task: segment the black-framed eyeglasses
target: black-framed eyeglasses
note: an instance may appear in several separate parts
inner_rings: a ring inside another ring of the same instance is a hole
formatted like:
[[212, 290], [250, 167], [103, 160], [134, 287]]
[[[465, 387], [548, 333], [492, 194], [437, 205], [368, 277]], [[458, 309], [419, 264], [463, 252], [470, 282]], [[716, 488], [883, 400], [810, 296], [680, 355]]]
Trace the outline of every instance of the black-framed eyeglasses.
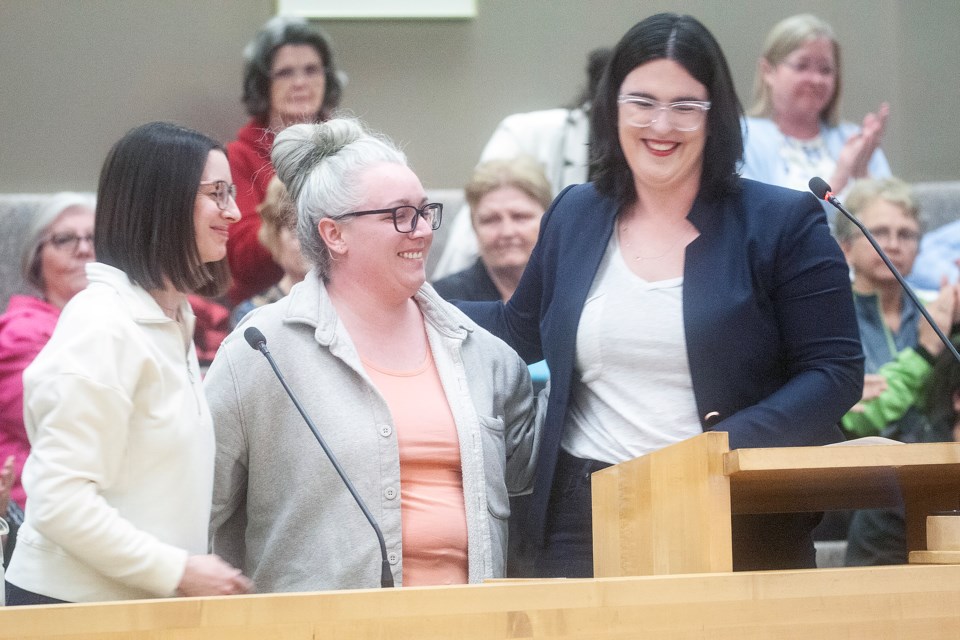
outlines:
[[219, 209], [224, 211], [228, 209], [230, 204], [230, 199], [236, 200], [237, 189], [235, 184], [228, 183], [222, 180], [215, 180], [217, 181], [200, 182], [200, 186], [214, 185], [215, 188], [213, 192], [206, 194], [215, 201]]
[[441, 224], [443, 204], [439, 203], [427, 203], [420, 208], [410, 205], [403, 205], [391, 208], [346, 213], [330, 218], [337, 220], [352, 217], [381, 214], [391, 214], [394, 227], [399, 233], [410, 233], [415, 230], [419, 220], [423, 219], [433, 230], [437, 230]]
[[58, 234], [53, 234], [43, 241], [44, 243], [53, 246], [56, 250], [72, 254], [76, 254], [79, 250], [81, 240], [86, 242], [93, 248], [94, 238], [93, 233], [86, 234], [81, 236], [74, 233], [60, 233]]

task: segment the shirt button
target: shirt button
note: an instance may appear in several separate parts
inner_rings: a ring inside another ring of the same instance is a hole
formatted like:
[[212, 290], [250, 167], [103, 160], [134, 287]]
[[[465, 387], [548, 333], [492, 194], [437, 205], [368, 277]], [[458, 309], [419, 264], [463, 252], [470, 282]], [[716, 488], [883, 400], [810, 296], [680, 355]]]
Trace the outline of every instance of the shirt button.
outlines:
[[389, 487], [384, 490], [384, 495], [388, 500], [392, 500], [396, 498], [397, 494], [396, 488]]
[[389, 437], [393, 431], [391, 426], [387, 424], [380, 424], [379, 427], [379, 432], [381, 436], [385, 437]]
[[387, 556], [388, 562], [392, 565], [396, 565], [399, 561], [399, 554], [395, 552], [389, 552]]

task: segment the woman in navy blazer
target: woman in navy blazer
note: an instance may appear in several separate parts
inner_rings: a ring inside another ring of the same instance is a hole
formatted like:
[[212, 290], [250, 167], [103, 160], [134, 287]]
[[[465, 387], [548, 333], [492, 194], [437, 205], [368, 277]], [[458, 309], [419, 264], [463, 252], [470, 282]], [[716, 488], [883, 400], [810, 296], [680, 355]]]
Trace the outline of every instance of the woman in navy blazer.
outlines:
[[[535, 486], [530, 509], [519, 515], [526, 543], [535, 550], [540, 575], [575, 577], [592, 575], [589, 473], [707, 430], [728, 431], [731, 448], [820, 445], [842, 440], [837, 421], [861, 396], [863, 361], [846, 265], [816, 197], [739, 178], [734, 170], [744, 151], [739, 121], [742, 112], [722, 50], [707, 29], [692, 17], [659, 13], [635, 25], [616, 46], [593, 108], [595, 182], [564, 189], [543, 218], [539, 240], [516, 292], [508, 303], [460, 303], [465, 312], [512, 345], [529, 363], [545, 357], [552, 375]], [[818, 517], [804, 515], [734, 517], [734, 566], [739, 569], [813, 567], [814, 553], [810, 532]]]

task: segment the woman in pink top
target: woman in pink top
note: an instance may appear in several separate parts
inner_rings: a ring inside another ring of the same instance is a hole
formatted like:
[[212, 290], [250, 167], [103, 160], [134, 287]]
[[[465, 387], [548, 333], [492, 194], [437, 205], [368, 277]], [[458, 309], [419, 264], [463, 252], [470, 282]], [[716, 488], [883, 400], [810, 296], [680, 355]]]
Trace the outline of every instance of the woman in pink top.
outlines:
[[36, 212], [24, 239], [21, 260], [22, 276], [33, 291], [28, 295], [15, 295], [10, 298], [6, 312], [0, 318], [0, 466], [12, 455], [14, 460], [14, 476], [10, 496], [21, 508], [25, 505], [26, 496], [20, 481], [20, 473], [30, 448], [23, 422], [23, 390], [22, 373], [49, 340], [63, 306], [88, 283], [84, 266], [95, 258], [93, 245], [94, 201], [92, 197], [76, 193], [58, 193]]

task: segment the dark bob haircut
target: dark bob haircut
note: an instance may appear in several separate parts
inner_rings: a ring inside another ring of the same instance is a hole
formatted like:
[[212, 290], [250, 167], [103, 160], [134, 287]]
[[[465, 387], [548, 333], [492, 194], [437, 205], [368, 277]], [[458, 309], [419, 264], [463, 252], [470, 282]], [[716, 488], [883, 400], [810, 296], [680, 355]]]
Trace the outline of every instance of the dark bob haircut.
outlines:
[[310, 26], [306, 19], [278, 16], [266, 22], [244, 49], [243, 102], [249, 114], [266, 125], [270, 110], [271, 68], [276, 50], [285, 45], [308, 45], [315, 49], [324, 67], [325, 93], [317, 120], [322, 121], [329, 119], [341, 100], [342, 84], [334, 62], [332, 49], [326, 36], [318, 29]]
[[225, 151], [220, 143], [196, 131], [170, 123], [154, 122], [132, 129], [112, 147], [104, 163], [100, 176], [95, 220], [94, 243], [98, 261], [124, 271], [132, 282], [148, 290], [163, 289], [167, 279], [178, 291], [209, 296], [220, 295], [230, 280], [226, 259], [205, 265], [200, 259], [195, 236], [194, 213], [199, 184], [211, 150]]
[[741, 126], [742, 108], [738, 99], [725, 57], [713, 36], [701, 23], [691, 16], [663, 13], [650, 17], [638, 23], [627, 32], [615, 47], [605, 74], [600, 83], [591, 116], [591, 167], [598, 192], [614, 198], [621, 206], [633, 203], [637, 197], [632, 174], [619, 143], [618, 126], [619, 105], [617, 101], [620, 88], [626, 76], [637, 67], [655, 60], [668, 59], [676, 62], [707, 89], [712, 106], [708, 112], [700, 194], [717, 197], [736, 189], [738, 184], [736, 170], [743, 154]]

